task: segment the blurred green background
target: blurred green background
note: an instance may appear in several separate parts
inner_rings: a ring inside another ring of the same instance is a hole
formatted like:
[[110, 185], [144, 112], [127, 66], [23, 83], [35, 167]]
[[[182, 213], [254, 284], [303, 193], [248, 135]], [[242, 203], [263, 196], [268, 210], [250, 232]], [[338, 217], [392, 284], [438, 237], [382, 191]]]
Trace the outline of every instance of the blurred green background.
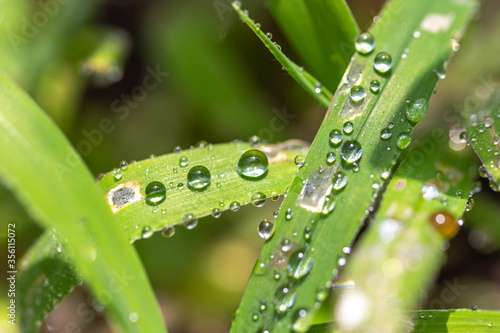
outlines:
[[[122, 160], [131, 161], [171, 152], [177, 145], [186, 148], [202, 140], [214, 143], [244, 140], [255, 134], [270, 142], [296, 138], [312, 141], [326, 110], [298, 86], [247, 27], [233, 14], [229, 0], [40, 0], [2, 0], [0, 4], [0, 68], [22, 85], [50, 115], [77, 149], [81, 149], [82, 157], [96, 177], [117, 167]], [[193, 231], [178, 227], [175, 236], [167, 239], [159, 235], [136, 243], [161, 305], [170, 332], [206, 333], [227, 331], [263, 242], [257, 235], [256, 227], [263, 218], [271, 219], [280, 202], [269, 201], [263, 208], [244, 207], [238, 212], [225, 212], [220, 219], [204, 218]], [[478, 306], [479, 308], [500, 309], [499, 195], [490, 191], [484, 182], [484, 191], [476, 198], [476, 207], [465, 216], [465, 227], [449, 245], [449, 258], [434, 286], [424, 298], [423, 307], [443, 304], [447, 308]], [[459, 108], [484, 100], [489, 90], [500, 88], [500, 42], [500, 2], [487, 0], [462, 43], [461, 48], [432, 99], [430, 112], [417, 127], [414, 141], [435, 127], [460, 128]], [[70, 320], [78, 322], [82, 332], [110, 332], [102, 313], [94, 317], [85, 312], [93, 305], [85, 288], [80, 286], [43, 323], [42, 332], [64, 332], [64, 323]], [[17, 224], [17, 260], [42, 232], [6, 188], [0, 189], [1, 252], [6, 254], [6, 224], [13, 221]], [[243, 6], [265, 31], [270, 31], [285, 53], [298, 64], [304, 63], [289, 45], [262, 1], [243, 1]], [[348, 1], [362, 31], [367, 30], [384, 1], [352, 0]], [[442, 298], [443, 292], [454, 279], [466, 287], [451, 300]], [[100, 136], [91, 136], [105, 118], [112, 120], [113, 130]], [[7, 300], [4, 269], [0, 273], [2, 318]], [[271, 124], [277, 113], [291, 115], [280, 122], [279, 131]], [[3, 319], [0, 323], [1, 332], [18, 332]], [[1, 254], [0, 263], [6, 268], [6, 255]], [[156, 81], [150, 72], [161, 72]]]

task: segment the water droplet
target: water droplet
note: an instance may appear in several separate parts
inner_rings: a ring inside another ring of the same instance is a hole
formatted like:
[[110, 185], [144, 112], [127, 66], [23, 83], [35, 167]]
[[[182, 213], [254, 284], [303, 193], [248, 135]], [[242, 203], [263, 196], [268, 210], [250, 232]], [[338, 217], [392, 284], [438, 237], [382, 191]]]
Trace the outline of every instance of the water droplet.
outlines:
[[182, 152], [182, 147], [180, 146], [176, 146], [173, 151], [176, 153], [178, 153]]
[[488, 170], [487, 169], [485, 165], [484, 164], [482, 165], [478, 168], [478, 173], [480, 177], [484, 178], [488, 178], [489, 176]]
[[275, 309], [277, 313], [283, 313], [291, 308], [295, 302], [296, 294], [293, 290], [293, 286], [289, 283], [278, 288], [274, 296]]
[[339, 145], [343, 140], [343, 135], [341, 131], [337, 129], [335, 129], [331, 131], [329, 137], [331, 143], [335, 146]]
[[326, 214], [325, 215], [330, 213], [334, 210], [335, 206], [335, 198], [332, 196], [329, 195], [325, 197], [323, 206], [322, 210], [322, 214]]
[[262, 207], [265, 203], [266, 196], [264, 193], [260, 192], [257, 192], [252, 195], [251, 200], [252, 204], [257, 207]]
[[300, 279], [306, 276], [310, 271], [312, 267], [313, 263], [312, 256], [306, 254], [306, 250], [307, 249], [303, 248], [298, 250], [291, 254], [289, 262], [287, 267], [289, 275], [295, 279]]
[[155, 206], [161, 204], [166, 198], [166, 188], [163, 183], [162, 183], [158, 181], [153, 181], [146, 186], [145, 192], [146, 196], [145, 201], [148, 205], [153, 206]]
[[432, 215], [430, 219], [431, 224], [441, 235], [447, 239], [451, 239], [457, 234], [459, 230], [459, 226], [455, 218], [450, 214], [446, 212], [439, 212]]
[[305, 160], [304, 156], [300, 155], [297, 155], [294, 160], [295, 164], [299, 167], [302, 167], [304, 165], [305, 161]]
[[275, 280], [279, 280], [281, 278], [281, 274], [282, 274], [280, 270], [278, 269], [277, 268], [274, 272], [274, 276], [273, 276]]
[[380, 82], [377, 80], [371, 80], [370, 83], [370, 91], [375, 94], [378, 94], [380, 90]]
[[420, 38], [421, 36], [421, 32], [417, 30], [417, 31], [414, 32], [413, 35], [414, 38]]
[[186, 214], [184, 217], [184, 227], [185, 225], [186, 229], [191, 230], [195, 228], [198, 224], [198, 221], [193, 214]]
[[259, 225], [257, 230], [259, 235], [262, 239], [266, 240], [271, 238], [274, 232], [274, 223], [269, 221], [266, 219], [264, 219]]
[[310, 326], [311, 320], [311, 318], [309, 318], [308, 313], [306, 309], [300, 309], [296, 311], [292, 317], [292, 330], [295, 332], [302, 333], [307, 332]]
[[238, 163], [237, 170], [238, 174], [243, 178], [248, 179], [258, 179], [266, 175], [268, 168], [268, 164], [269, 164], [267, 156], [261, 151], [256, 149], [251, 149], [242, 154], [240, 158]]
[[483, 118], [483, 121], [486, 127], [489, 128], [493, 125], [494, 121], [494, 120], [491, 116], [487, 115]]
[[201, 165], [193, 166], [188, 172], [187, 177], [187, 184], [190, 190], [195, 191], [202, 191], [206, 190], [209, 186], [211, 182], [211, 175], [209, 170], [205, 167]]
[[320, 82], [316, 82], [315, 87], [315, 93], [318, 94], [322, 92], [321, 84]]
[[361, 103], [364, 99], [366, 95], [366, 93], [363, 87], [358, 85], [354, 85], [350, 90], [350, 96], [351, 100], [355, 103]]
[[220, 211], [218, 208], [214, 208], [211, 215], [212, 215], [213, 218], [220, 218], [222, 213]]
[[145, 239], [149, 238], [153, 235], [154, 231], [148, 226], [145, 226], [142, 231], [142, 238]]
[[266, 300], [262, 299], [260, 302], [259, 309], [261, 312], [265, 312], [267, 308], [267, 304]]
[[172, 226], [167, 226], [162, 230], [162, 234], [163, 236], [168, 238], [173, 236], [175, 233], [175, 228]]
[[479, 123], [477, 127], [477, 129], [479, 133], [483, 133], [486, 129], [486, 127], [484, 123]]
[[403, 150], [407, 148], [411, 142], [411, 137], [410, 135], [406, 133], [403, 133], [399, 135], [399, 136], [396, 144], [399, 149]]
[[233, 201], [235, 202], [232, 202], [229, 206], [229, 208], [230, 210], [235, 212], [239, 210], [241, 206], [239, 202]]
[[341, 173], [337, 173], [333, 179], [333, 189], [339, 191], [345, 187], [347, 185], [348, 177]]
[[381, 139], [385, 140], [389, 139], [392, 135], [392, 134], [391, 130], [390, 130], [386, 128], [381, 131], [381, 136], [380, 134]]
[[287, 221], [291, 220], [293, 216], [293, 212], [291, 208], [288, 208], [286, 212], [285, 218]]
[[361, 158], [362, 154], [362, 149], [361, 145], [358, 141], [354, 140], [348, 140], [343, 143], [340, 149], [340, 153], [342, 160], [347, 163], [351, 164], [358, 161]]
[[391, 173], [391, 171], [389, 170], [383, 170], [380, 176], [382, 177], [380, 178], [384, 180], [388, 179]]
[[139, 317], [139, 315], [135, 312], [133, 312], [129, 314], [129, 319], [130, 321], [135, 323], [136, 322], [138, 321]]
[[354, 124], [352, 122], [348, 121], [346, 121], [343, 126], [343, 132], [348, 135], [352, 134], [354, 130]]
[[424, 98], [418, 98], [415, 102], [408, 107], [406, 111], [406, 117], [409, 122], [414, 125], [420, 121], [425, 115], [427, 111], [429, 106], [427, 100]]
[[312, 229], [310, 227], [306, 227], [304, 230], [304, 238], [307, 242], [308, 241], [311, 239], [312, 235]]
[[474, 204], [474, 199], [471, 197], [469, 197], [466, 203], [465, 210], [467, 212], [468, 212], [473, 208]]
[[128, 163], [125, 161], [121, 161], [120, 165], [120, 169], [124, 171], [128, 169]]
[[330, 165], [334, 164], [336, 160], [336, 156], [335, 153], [331, 152], [329, 152], [326, 157], [326, 162], [329, 166]]
[[363, 54], [368, 54], [372, 52], [375, 46], [375, 40], [373, 36], [369, 33], [368, 32], [364, 32], [357, 36], [355, 40], [355, 48], [358, 53]]
[[123, 175], [122, 169], [120, 167], [119, 169], [115, 169], [113, 172], [113, 176], [115, 181], [118, 181], [122, 179]]
[[281, 244], [281, 248], [282, 252], [287, 252], [291, 250], [292, 246], [292, 244], [290, 240], [288, 239], [284, 239]]
[[179, 183], [177, 186], [178, 190], [182, 190], [184, 188], [184, 184], [183, 183]]
[[389, 72], [392, 66], [392, 58], [388, 53], [384, 52], [379, 52], [375, 57], [373, 66], [376, 71], [381, 74], [385, 74], [385, 73]]
[[188, 164], [188, 158], [185, 156], [184, 156], [180, 158], [179, 161], [179, 165], [182, 167], [186, 167]]
[[267, 274], [268, 270], [265, 263], [259, 258], [255, 264], [253, 272], [257, 275], [263, 275]]
[[438, 77], [440, 79], [444, 79], [446, 78], [446, 74], [443, 69], [434, 69], [434, 71]]
[[266, 36], [270, 41], [273, 37], [273, 36], [271, 32], [267, 32], [266, 35]]
[[261, 138], [259, 136], [255, 135], [254, 135], [250, 137], [249, 142], [250, 143], [252, 147], [254, 147], [258, 146], [261, 142]]

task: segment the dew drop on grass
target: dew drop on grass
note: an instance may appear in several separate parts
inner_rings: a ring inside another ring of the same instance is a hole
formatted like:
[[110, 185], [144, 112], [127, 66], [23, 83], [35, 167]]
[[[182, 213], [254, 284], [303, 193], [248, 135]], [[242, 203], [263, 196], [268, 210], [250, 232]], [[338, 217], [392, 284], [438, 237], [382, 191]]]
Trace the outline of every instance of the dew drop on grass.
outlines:
[[333, 189], [337, 190], [338, 191], [342, 189], [347, 185], [348, 177], [341, 173], [337, 173], [333, 179]]
[[326, 162], [329, 166], [330, 165], [334, 164], [336, 160], [336, 156], [335, 153], [331, 152], [329, 152], [326, 157]]
[[330, 142], [335, 146], [339, 145], [343, 140], [343, 135], [341, 131], [337, 129], [335, 129], [330, 132], [329, 137]]
[[188, 158], [185, 156], [184, 156], [180, 158], [179, 161], [179, 165], [182, 167], [186, 167], [188, 164]]
[[351, 164], [358, 161], [362, 156], [362, 149], [361, 145], [358, 141], [354, 140], [348, 140], [343, 143], [340, 149], [340, 155], [343, 161], [349, 164]]
[[469, 197], [466, 203], [465, 210], [467, 212], [468, 212], [473, 208], [474, 204], [474, 199], [471, 197]]
[[370, 91], [375, 94], [378, 94], [380, 90], [380, 82], [377, 80], [371, 80], [370, 83]]
[[383, 129], [381, 132], [380, 138], [384, 140], [388, 140], [392, 135], [392, 134], [391, 130], [390, 130], [386, 128], [387, 129]]
[[239, 210], [241, 206], [239, 202], [236, 201], [232, 202], [229, 206], [229, 208], [230, 210], [235, 212]]
[[264, 193], [260, 192], [257, 192], [252, 195], [251, 200], [252, 204], [256, 207], [261, 207], [265, 204], [266, 196]]
[[220, 211], [218, 208], [214, 208], [212, 211], [212, 214], [211, 214], [213, 218], [220, 218], [222, 213]]
[[427, 111], [429, 106], [427, 100], [424, 98], [419, 98], [407, 108], [406, 113], [406, 117], [409, 122], [414, 125], [418, 123], [425, 115]]
[[322, 92], [321, 83], [319, 82], [318, 81], [315, 85], [315, 90], [314, 90], [316, 94], [318, 94]]
[[302, 308], [298, 310], [293, 314], [292, 319], [292, 330], [295, 332], [302, 333], [307, 332], [310, 326], [310, 321], [312, 321], [308, 318], [308, 314], [307, 310]]
[[410, 135], [406, 133], [401, 133], [403, 134], [400, 134], [397, 140], [397, 144], [396, 142], [397, 147], [401, 150], [403, 150], [407, 148], [411, 142], [411, 137]]
[[148, 226], [145, 226], [142, 231], [142, 238], [145, 239], [149, 238], [153, 235], [154, 231]]
[[188, 172], [187, 177], [187, 184], [189, 189], [193, 191], [202, 191], [206, 190], [209, 186], [211, 182], [211, 175], [209, 170], [205, 167], [201, 165], [193, 166]]
[[358, 53], [363, 54], [368, 54], [372, 52], [375, 46], [375, 40], [373, 36], [369, 33], [368, 32], [364, 32], [357, 36], [355, 40], [355, 48]]
[[267, 156], [261, 151], [256, 149], [251, 149], [242, 154], [239, 160], [237, 167], [237, 173], [243, 178], [252, 180], [259, 179], [264, 176], [265, 176], [268, 170], [268, 164], [269, 164]]
[[274, 296], [274, 301], [275, 309], [277, 313], [283, 313], [291, 308], [295, 302], [296, 294], [293, 289], [292, 284], [286, 284], [278, 288]]
[[366, 95], [366, 93], [363, 87], [358, 85], [354, 85], [350, 90], [350, 97], [353, 103], [361, 103], [364, 99]]
[[120, 165], [120, 169], [123, 171], [127, 170], [128, 166], [128, 162], [124, 161], [121, 161]]
[[261, 142], [261, 138], [259, 136], [255, 135], [254, 135], [250, 137], [249, 142], [250, 143], [252, 147], [254, 147], [258, 146]]
[[459, 231], [460, 227], [456, 220], [450, 213], [444, 212], [440, 212], [433, 214], [430, 218], [431, 225], [441, 234], [444, 238], [449, 239], [453, 238]]
[[122, 169], [120, 167], [119, 169], [115, 169], [113, 172], [113, 176], [115, 181], [118, 181], [122, 179], [123, 175]]
[[257, 275], [263, 275], [267, 274], [268, 270], [265, 263], [260, 259], [258, 259], [254, 267], [254, 268], [253, 272]]
[[168, 238], [172, 237], [175, 233], [175, 228], [172, 226], [168, 226], [163, 229], [162, 230], [161, 232], [164, 237]]
[[281, 244], [281, 248], [282, 252], [286, 252], [285, 253], [291, 250], [292, 246], [292, 244], [290, 240], [288, 239], [284, 239]]
[[310, 271], [312, 267], [313, 263], [313, 259], [311, 255], [306, 255], [306, 249], [302, 248], [293, 252], [290, 257], [287, 268], [290, 277], [297, 279], [301, 279], [307, 275]]
[[183, 223], [186, 228], [186, 229], [191, 230], [195, 228], [198, 224], [198, 219], [192, 214], [186, 214], [184, 217], [184, 223]]
[[306, 227], [304, 230], [304, 238], [307, 242], [308, 241], [311, 239], [312, 235], [312, 229], [310, 227]]
[[291, 208], [288, 208], [286, 212], [285, 218], [287, 221], [291, 220], [293, 216], [293, 212]]
[[150, 205], [151, 206], [155, 206], [161, 204], [166, 198], [166, 188], [164, 184], [158, 181], [153, 181], [146, 186], [145, 192], [146, 196], [145, 200], [146, 204]]
[[335, 206], [335, 198], [332, 196], [329, 195], [325, 197], [324, 204], [322, 210], [322, 214], [326, 215], [330, 213], [334, 210]]
[[304, 156], [300, 155], [297, 155], [294, 160], [295, 164], [299, 167], [302, 167], [304, 165], [305, 161], [305, 160]]
[[266, 240], [271, 238], [274, 232], [274, 223], [269, 221], [266, 219], [264, 219], [259, 225], [257, 230], [259, 235], [262, 239]]
[[343, 132], [347, 135], [349, 135], [353, 133], [354, 129], [354, 124], [350, 121], [346, 121], [343, 125]]
[[373, 66], [375, 70], [376, 71], [381, 74], [383, 74], [387, 73], [391, 70], [392, 64], [392, 58], [388, 53], [384, 52], [379, 52], [375, 57]]

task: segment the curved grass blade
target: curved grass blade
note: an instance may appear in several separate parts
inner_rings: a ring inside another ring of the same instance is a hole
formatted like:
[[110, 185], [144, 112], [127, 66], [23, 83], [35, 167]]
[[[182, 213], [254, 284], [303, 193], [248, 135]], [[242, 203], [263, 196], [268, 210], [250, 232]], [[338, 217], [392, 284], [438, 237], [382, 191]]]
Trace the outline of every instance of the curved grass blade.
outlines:
[[[0, 74], [0, 155], [2, 159], [0, 166], [0, 177], [38, 222], [46, 228], [57, 230], [59, 239], [82, 274], [100, 303], [109, 309], [114, 319], [124, 332], [166, 332], [161, 315], [152, 291], [136, 252], [127, 241], [87, 168], [62, 134], [42, 110], [18, 87], [3, 74]], [[116, 286], [116, 274], [124, 274], [130, 278], [118, 290]], [[55, 166], [56, 163], [71, 163], [67, 173], [61, 174]], [[142, 319], [133, 323], [128, 317], [134, 312]], [[42, 271], [36, 282], [51, 284], [51, 280], [45, 281]]]
[[[500, 332], [500, 312], [496, 311], [477, 310], [475, 311], [467, 309], [453, 309], [451, 310], [428, 310], [414, 311], [410, 312], [413, 316], [414, 333], [469, 333]], [[313, 325], [306, 333], [326, 333], [337, 332], [339, 331], [331, 328], [331, 323], [324, 323]]]
[[321, 83], [311, 75], [286, 57], [279, 46], [268, 38], [248, 15], [248, 12], [241, 9], [239, 2], [233, 2], [233, 7], [241, 18], [252, 30], [256, 34], [289, 74], [310, 94], [327, 109], [332, 98], [332, 93], [325, 87], [321, 87]]
[[408, 311], [419, 305], [422, 294], [434, 279], [444, 261], [443, 248], [447, 240], [455, 236], [461, 225], [460, 218], [464, 212], [475, 175], [475, 169], [464, 156], [450, 150], [446, 142], [446, 137], [443, 131], [436, 131], [435, 135], [425, 138], [418, 147], [412, 150], [399, 167], [386, 189], [375, 218], [367, 232], [363, 235], [354, 251], [353, 257], [349, 260], [344, 277], [355, 282], [355, 288], [343, 291], [336, 305], [335, 318], [337, 323], [343, 332], [359, 332], [368, 327], [383, 332], [400, 332], [406, 329]]
[[[130, 164], [125, 164], [104, 176], [98, 182], [103, 197], [106, 197], [127, 237], [132, 242], [138, 239], [152, 236], [155, 231], [163, 230], [170, 236], [174, 231], [173, 226], [185, 222], [192, 223], [197, 218], [212, 215], [216, 217], [226, 210], [237, 210], [242, 205], [250, 204], [253, 194], [261, 193], [266, 197], [275, 197], [285, 193], [297, 170], [294, 159], [298, 155], [305, 155], [308, 145], [299, 140], [290, 140], [281, 144], [254, 146], [245, 142], [236, 142], [225, 144], [209, 144], [201, 147], [164, 155]], [[22, 324], [25, 332], [35, 331], [37, 321], [43, 319], [83, 278], [73, 268], [55, 233], [48, 231], [40, 238], [23, 259], [24, 266], [18, 278], [20, 287], [19, 299]], [[245, 152], [255, 148], [265, 152], [270, 162], [266, 176], [257, 180], [251, 180], [243, 178], [237, 174], [236, 169], [240, 156]], [[209, 188], [200, 192], [190, 189], [187, 180], [188, 171], [196, 165], [203, 165], [211, 172], [211, 180]], [[148, 205], [145, 200], [147, 196], [145, 190], [150, 182], [161, 182], [166, 188], [164, 201], [156, 205]], [[52, 282], [47, 285], [39, 281], [41, 274]], [[188, 221], [184, 220], [186, 216], [190, 216]]]
[[344, 0], [266, 0], [274, 17], [296, 51], [308, 66], [313, 74], [322, 82], [324, 87], [332, 91], [337, 87], [338, 83], [349, 63], [354, 51], [353, 41], [360, 32], [356, 22]]
[[[246, 332], [250, 329], [270, 330], [274, 332], [305, 331], [310, 325], [317, 308], [324, 298], [324, 292], [336, 278], [339, 264], [343, 262], [344, 248], [350, 246], [385, 180], [385, 176], [396, 162], [401, 150], [408, 146], [413, 125], [427, 112], [426, 104], [437, 83], [436, 67], [440, 69], [453, 52], [449, 39], [459, 36], [474, 12], [476, 2], [436, 1], [429, 0], [416, 2], [408, 1], [390, 1], [382, 12], [380, 21], [370, 29], [377, 43], [371, 55], [355, 55], [334, 97], [330, 108], [306, 158], [306, 163], [299, 171], [280, 209], [273, 237], [266, 242], [255, 267], [235, 318], [231, 332]], [[393, 57], [390, 72], [382, 74], [375, 71], [374, 64], [377, 52], [386, 51]], [[432, 20], [444, 20], [445, 24], [437, 31], [430, 29], [428, 21]], [[370, 82], [379, 80], [380, 89], [374, 93], [370, 92]], [[268, 310], [259, 314], [260, 302], [268, 304]], [[416, 30], [421, 30], [418, 38], [413, 37]]]
[[496, 191], [500, 191], [500, 91], [495, 91], [487, 102], [479, 108], [468, 114], [465, 108], [463, 109], [468, 140], [483, 164], [479, 170], [480, 176], [484, 177], [489, 179], [491, 188]]

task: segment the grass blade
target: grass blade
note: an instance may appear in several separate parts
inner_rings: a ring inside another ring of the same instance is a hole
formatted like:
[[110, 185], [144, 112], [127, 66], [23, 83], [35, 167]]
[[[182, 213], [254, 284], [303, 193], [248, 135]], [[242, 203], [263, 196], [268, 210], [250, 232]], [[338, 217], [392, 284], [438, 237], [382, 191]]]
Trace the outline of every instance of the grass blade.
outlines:
[[479, 170], [481, 176], [489, 179], [491, 188], [496, 191], [500, 191], [500, 92], [496, 91], [491, 96], [489, 100], [483, 105], [472, 113], [466, 114], [466, 109], [463, 109], [468, 140], [483, 164]]
[[241, 18], [261, 40], [283, 67], [295, 80], [299, 84], [320, 103], [327, 109], [332, 98], [332, 94], [326, 87], [321, 87], [321, 83], [310, 74], [290, 60], [286, 56], [281, 50], [281, 48], [274, 43], [268, 38], [248, 15], [248, 12], [241, 9], [238, 2], [233, 3], [233, 7]]
[[[156, 231], [163, 230], [170, 235], [174, 232], [173, 226], [184, 222], [193, 223], [194, 219], [212, 214], [216, 217], [226, 210], [236, 210], [242, 205], [249, 204], [254, 193], [262, 193], [267, 197], [275, 197], [285, 193], [297, 170], [294, 160], [295, 156], [307, 153], [307, 144], [297, 140], [290, 140], [284, 143], [262, 146], [257, 146], [242, 142], [208, 145], [175, 153], [168, 154], [126, 165], [107, 174], [97, 182], [104, 196], [112, 202], [114, 198], [108, 193], [118, 193], [116, 189], [124, 190], [139, 191], [138, 201], [120, 206], [114, 204], [115, 214], [128, 239], [132, 242], [138, 239], [150, 237]], [[37, 241], [23, 260], [25, 264], [19, 276], [21, 313], [22, 325], [26, 331], [31, 331], [39, 320], [43, 319], [78, 283], [82, 277], [71, 267], [70, 260], [62, 249], [54, 233], [48, 231]], [[236, 166], [241, 155], [246, 151], [255, 148], [264, 151], [270, 160], [266, 177], [258, 180], [250, 180], [240, 177], [236, 172]], [[186, 176], [189, 169], [197, 165], [206, 166], [210, 170], [212, 178], [210, 187], [201, 193], [188, 189]], [[155, 206], [145, 205], [145, 189], [151, 181], [160, 182], [166, 186], [165, 201]], [[53, 283], [49, 285], [40, 284], [38, 280], [42, 274]], [[183, 167], [178, 163], [185, 160], [188, 165]], [[189, 221], [185, 221], [186, 216], [191, 216]], [[28, 291], [32, 296], [28, 297]]]
[[[444, 261], [443, 248], [448, 239], [454, 237], [459, 228], [458, 221], [465, 209], [475, 174], [468, 160], [461, 155], [451, 151], [443, 140], [443, 134], [440, 130], [438, 135], [428, 137], [415, 149], [405, 159], [388, 185], [375, 217], [368, 230], [361, 239], [348, 263], [345, 278], [354, 280], [355, 288], [342, 293], [336, 307], [336, 321], [345, 332], [358, 332], [363, 327], [369, 327], [382, 332], [401, 332], [406, 327], [400, 327], [411, 318], [405, 317], [408, 312], [418, 306], [422, 292], [426, 290], [435, 277]], [[356, 306], [357, 311], [353, 311], [352, 306]], [[349, 315], [356, 312], [356, 316]]]
[[314, 76], [318, 78], [326, 88], [332, 91], [337, 87], [338, 83], [349, 63], [354, 51], [353, 42], [359, 32], [356, 22], [344, 0], [317, 0], [313, 1], [307, 0], [267, 0], [274, 17], [296, 51], [303, 59]]
[[[3, 74], [0, 74], [0, 98], [2, 106], [0, 110], [0, 155], [2, 159], [0, 166], [0, 177], [29, 211], [45, 228], [56, 229], [60, 240], [64, 243], [73, 261], [79, 268], [97, 299], [110, 310], [114, 319], [124, 332], [166, 332], [161, 315], [152, 291], [136, 252], [127, 241], [95, 183], [90, 173], [66, 139], [43, 111], [18, 87]], [[115, 274], [124, 274], [130, 278], [117, 291]], [[67, 173], [62, 174], [55, 167], [56, 163], [70, 165]], [[133, 323], [128, 317], [136, 312], [141, 319]], [[44, 283], [42, 275], [37, 283]]]
[[[500, 332], [500, 312], [496, 311], [476, 311], [465, 309], [454, 309], [450, 310], [427, 310], [410, 312], [413, 314], [414, 333], [472, 333], [495, 332]], [[332, 329], [330, 323], [323, 323], [312, 326], [306, 333], [324, 333], [339, 332], [336, 330]]]
[[[235, 318], [231, 332], [246, 332], [250, 328], [270, 330], [274, 332], [306, 331], [323, 297], [323, 292], [336, 277], [338, 262], [344, 255], [343, 248], [350, 246], [371, 205], [384, 181], [383, 175], [391, 170], [401, 151], [409, 144], [409, 135], [416, 121], [425, 114], [427, 101], [433, 92], [438, 80], [436, 72], [453, 52], [450, 39], [459, 36], [474, 12], [474, 2], [430, 1], [390, 1], [382, 12], [380, 21], [370, 29], [376, 41], [375, 51], [368, 55], [355, 55], [334, 97], [330, 108], [306, 158], [306, 163], [299, 171], [280, 209], [274, 234], [266, 243], [257, 262]], [[391, 73], [382, 74], [376, 73], [373, 66], [377, 52], [388, 52], [392, 57]], [[351, 87], [362, 86], [366, 94], [358, 103], [350, 98]], [[437, 19], [446, 22], [438, 32], [429, 28], [429, 20]], [[380, 80], [380, 91], [371, 94], [369, 87], [372, 80]], [[258, 312], [261, 302], [266, 302], [269, 309], [262, 313]], [[332, 129], [337, 129], [343, 140], [335, 140], [339, 135], [331, 135]], [[335, 163], [327, 155], [331, 153], [337, 156]], [[408, 122], [406, 114], [407, 109], [419, 111], [410, 113]], [[416, 30], [421, 30], [418, 38], [413, 37]], [[345, 187], [344, 177], [349, 181]]]

